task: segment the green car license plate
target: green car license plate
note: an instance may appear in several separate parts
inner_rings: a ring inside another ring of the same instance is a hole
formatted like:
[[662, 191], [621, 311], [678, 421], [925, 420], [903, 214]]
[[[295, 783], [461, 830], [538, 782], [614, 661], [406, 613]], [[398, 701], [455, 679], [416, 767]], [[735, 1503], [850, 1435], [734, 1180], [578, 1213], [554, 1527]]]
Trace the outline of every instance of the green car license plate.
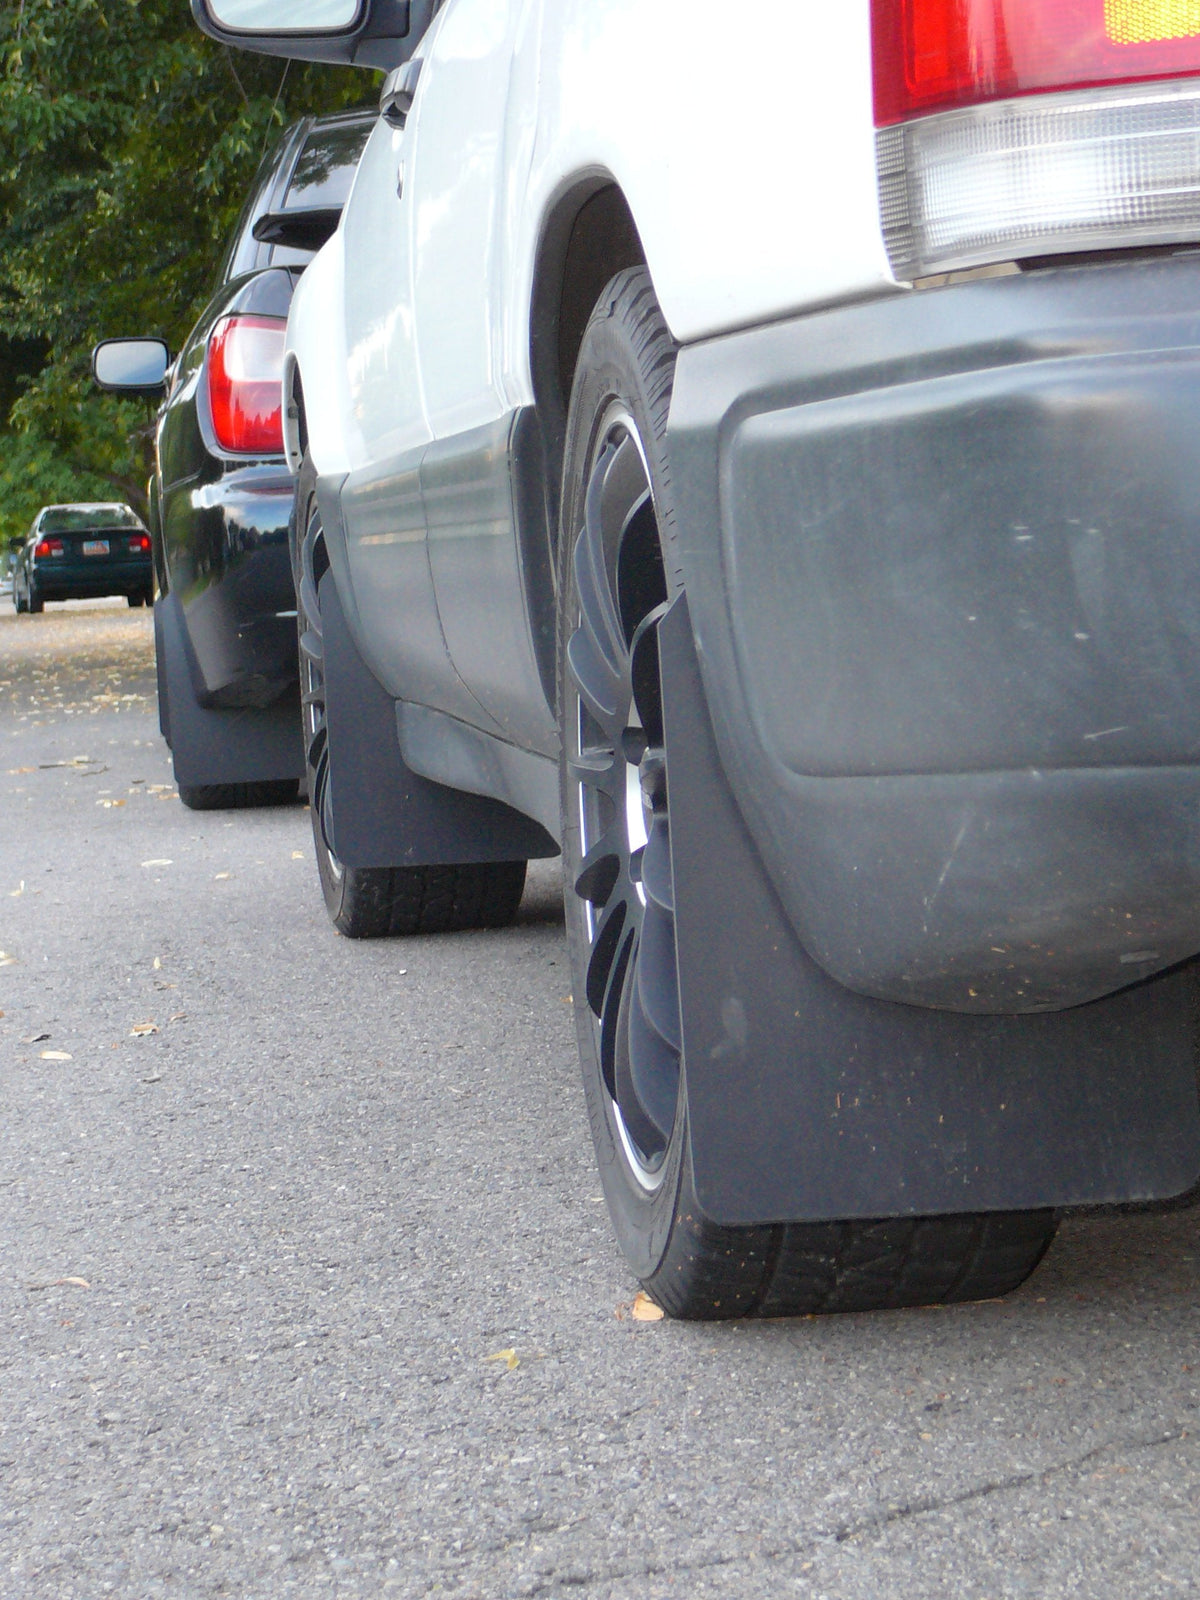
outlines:
[[109, 552], [109, 541], [105, 539], [93, 539], [82, 541], [82, 555], [87, 556], [107, 556]]

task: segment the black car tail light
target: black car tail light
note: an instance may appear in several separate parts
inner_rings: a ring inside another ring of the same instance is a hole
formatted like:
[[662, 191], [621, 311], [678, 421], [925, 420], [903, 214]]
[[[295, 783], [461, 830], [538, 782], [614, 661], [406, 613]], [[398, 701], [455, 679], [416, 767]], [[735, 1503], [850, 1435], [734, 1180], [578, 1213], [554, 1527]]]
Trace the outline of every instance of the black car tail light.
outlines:
[[35, 548], [35, 558], [62, 557], [65, 552], [62, 540], [57, 538], [41, 538]]
[[235, 454], [282, 455], [284, 450], [282, 423], [282, 369], [286, 320], [259, 315], [235, 314], [219, 319], [208, 340], [208, 393], [213, 431], [221, 449]]

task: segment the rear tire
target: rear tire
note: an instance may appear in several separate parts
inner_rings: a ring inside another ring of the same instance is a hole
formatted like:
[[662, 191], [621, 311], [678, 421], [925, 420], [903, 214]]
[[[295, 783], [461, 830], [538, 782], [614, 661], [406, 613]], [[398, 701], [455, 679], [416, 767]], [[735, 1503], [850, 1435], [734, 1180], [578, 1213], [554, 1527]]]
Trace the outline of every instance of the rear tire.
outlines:
[[43, 614], [45, 601], [35, 587], [31, 584], [27, 595], [26, 610], [33, 614]]
[[524, 888], [526, 861], [382, 867], [349, 867], [338, 860], [327, 840], [323, 813], [327, 807], [330, 763], [324, 688], [324, 662], [319, 610], [319, 584], [327, 566], [313, 471], [306, 456], [301, 468], [297, 496], [299, 547], [295, 557], [302, 710], [313, 839], [323, 897], [333, 925], [346, 937], [358, 939], [451, 932], [509, 926], [517, 914]]
[[178, 785], [180, 798], [187, 808], [198, 811], [229, 809], [247, 809], [291, 804], [296, 802], [299, 792], [299, 780], [287, 779], [197, 786]]
[[705, 1320], [893, 1308], [998, 1296], [1016, 1287], [1033, 1271], [1054, 1236], [1055, 1216], [1047, 1211], [725, 1227], [708, 1220], [698, 1200], [693, 1176], [675, 946], [674, 891], [670, 852], [670, 764], [658, 663], [657, 625], [682, 588], [665, 435], [676, 353], [645, 268], [619, 273], [605, 289], [584, 334], [567, 418], [560, 543], [559, 696], [563, 726], [562, 798], [568, 942], [584, 1083], [601, 1180], [619, 1241], [633, 1271], [656, 1302], [674, 1316]]

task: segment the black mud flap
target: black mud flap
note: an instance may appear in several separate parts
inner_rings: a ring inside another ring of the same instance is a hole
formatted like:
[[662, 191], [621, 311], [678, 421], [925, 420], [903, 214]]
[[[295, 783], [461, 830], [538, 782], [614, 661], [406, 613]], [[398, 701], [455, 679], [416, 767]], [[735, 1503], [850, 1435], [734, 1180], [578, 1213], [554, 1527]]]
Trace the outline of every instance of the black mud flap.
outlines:
[[1200, 1118], [1195, 1055], [1198, 974], [1194, 964], [1076, 1009], [1033, 1015], [964, 1015], [869, 999], [837, 984], [806, 955], [785, 917], [742, 820], [714, 745], [685, 598], [675, 605], [658, 630], [670, 764], [670, 808], [686, 1080], [697, 1194], [711, 1219], [727, 1225], [1035, 1208], [1163, 1199], [1182, 1193], [1200, 1178]]
[[188, 659], [184, 617], [178, 598], [172, 593], [155, 602], [155, 628], [161, 728], [172, 752], [176, 784], [189, 787], [303, 779], [305, 770], [298, 693], [265, 708], [208, 708], [199, 704]]
[[557, 847], [540, 824], [497, 800], [440, 785], [411, 772], [400, 753], [395, 702], [362, 659], [346, 623], [332, 572], [326, 572], [320, 581], [319, 600], [329, 752], [329, 779], [322, 806], [322, 824], [329, 847], [343, 865], [358, 868], [453, 864], [531, 859], [557, 853]]

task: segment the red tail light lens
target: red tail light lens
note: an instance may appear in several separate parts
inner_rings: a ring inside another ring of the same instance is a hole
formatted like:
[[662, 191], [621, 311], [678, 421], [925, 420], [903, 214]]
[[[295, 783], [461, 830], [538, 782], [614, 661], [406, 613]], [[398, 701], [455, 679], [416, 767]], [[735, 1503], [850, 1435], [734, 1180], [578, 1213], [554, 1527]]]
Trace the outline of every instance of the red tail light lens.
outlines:
[[60, 557], [64, 555], [64, 546], [62, 540], [57, 538], [42, 538], [35, 547], [35, 556], [39, 558], [54, 557]]
[[883, 127], [931, 112], [1022, 95], [1200, 74], [1200, 0], [872, 0], [876, 124]]
[[208, 383], [212, 426], [220, 448], [233, 454], [282, 455], [284, 450], [282, 424], [282, 368], [286, 323], [281, 319], [255, 315], [232, 315], [221, 319], [213, 329], [208, 345]]
[[151, 548], [151, 541], [148, 534], [131, 535], [127, 542], [129, 552], [134, 553], [148, 553]]

